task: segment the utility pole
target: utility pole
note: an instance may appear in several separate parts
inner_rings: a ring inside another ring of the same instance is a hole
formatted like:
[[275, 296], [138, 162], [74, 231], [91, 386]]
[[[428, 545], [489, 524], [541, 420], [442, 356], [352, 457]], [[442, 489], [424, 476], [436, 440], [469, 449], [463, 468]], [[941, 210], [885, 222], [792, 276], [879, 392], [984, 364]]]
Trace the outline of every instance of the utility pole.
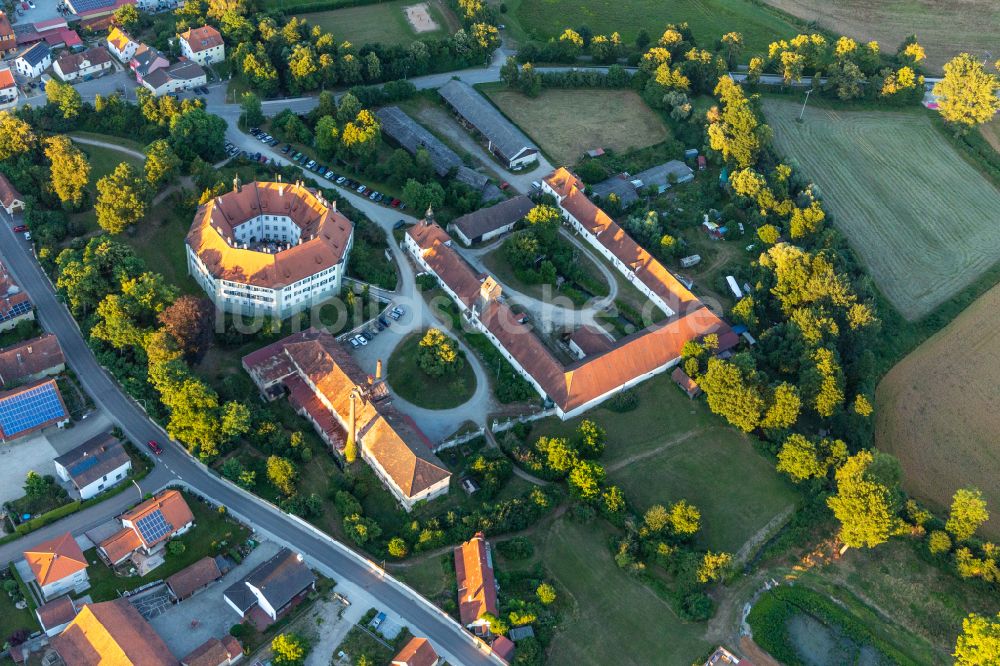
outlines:
[[806, 96], [799, 116], [796, 121], [800, 123], [803, 122], [803, 117], [807, 102], [808, 102], [809, 96], [813, 90], [811, 87], [806, 93]]

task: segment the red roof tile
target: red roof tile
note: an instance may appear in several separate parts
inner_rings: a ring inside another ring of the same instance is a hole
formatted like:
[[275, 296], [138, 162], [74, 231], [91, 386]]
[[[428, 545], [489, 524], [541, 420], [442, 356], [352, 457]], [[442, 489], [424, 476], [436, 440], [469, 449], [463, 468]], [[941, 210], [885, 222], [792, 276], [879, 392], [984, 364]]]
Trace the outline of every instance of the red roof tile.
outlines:
[[497, 593], [491, 555], [483, 533], [477, 533], [473, 538], [454, 549], [455, 564], [458, 592], [459, 615], [464, 625], [472, 624], [485, 613], [498, 614]]
[[96, 666], [138, 664], [145, 666], [176, 666], [177, 662], [164, 642], [131, 604], [125, 598], [112, 601], [84, 605], [77, 616], [63, 632], [52, 639], [51, 644], [67, 666]]
[[404, 647], [392, 660], [392, 666], [434, 666], [439, 662], [439, 657], [431, 644], [426, 638], [420, 637], [413, 637]]
[[157, 510], [161, 511], [165, 520], [173, 529], [160, 537], [148, 542], [139, 530], [135, 528], [139, 538], [145, 546], [150, 547], [156, 544], [169, 539], [175, 531], [194, 521], [194, 517], [180, 492], [174, 489], [169, 489], [144, 502], [122, 515], [123, 525], [126, 521], [136, 526], [139, 521]]
[[205, 25], [199, 28], [190, 28], [186, 31], [180, 34], [180, 37], [187, 42], [193, 52], [197, 53], [201, 51], [216, 47], [223, 44], [223, 40], [221, 34], [212, 26]]

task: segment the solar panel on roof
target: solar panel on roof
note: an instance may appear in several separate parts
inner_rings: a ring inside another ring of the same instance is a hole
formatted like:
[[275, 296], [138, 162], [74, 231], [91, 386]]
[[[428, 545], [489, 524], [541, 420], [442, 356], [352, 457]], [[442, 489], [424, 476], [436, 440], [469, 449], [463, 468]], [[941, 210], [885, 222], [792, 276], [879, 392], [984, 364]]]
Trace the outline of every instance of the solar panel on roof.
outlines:
[[72, 0], [71, 5], [75, 13], [79, 14], [88, 11], [108, 7], [114, 4], [116, 0]]
[[172, 527], [165, 519], [164, 515], [160, 509], [156, 509], [148, 515], [138, 520], [136, 525], [141, 535], [148, 545], [154, 542], [173, 531]]
[[22, 301], [14, 305], [6, 312], [0, 314], [0, 322], [9, 320], [25, 314], [31, 310], [32, 306], [29, 301]]
[[73, 476], [77, 476], [98, 464], [101, 461], [95, 456], [84, 459], [70, 469], [70, 471]]
[[65, 410], [53, 383], [46, 383], [11, 396], [0, 401], [0, 426], [7, 438], [39, 426], [51, 420], [66, 418]]

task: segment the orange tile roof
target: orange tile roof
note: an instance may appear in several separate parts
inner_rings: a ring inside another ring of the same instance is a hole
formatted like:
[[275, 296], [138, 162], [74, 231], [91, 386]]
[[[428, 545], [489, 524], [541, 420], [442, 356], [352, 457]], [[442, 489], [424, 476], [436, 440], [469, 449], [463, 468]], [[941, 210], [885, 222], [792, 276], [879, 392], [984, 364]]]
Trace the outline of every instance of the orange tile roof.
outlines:
[[228, 664], [232, 661], [238, 659], [243, 653], [242, 648], [237, 640], [230, 636], [226, 636], [222, 639], [211, 638], [181, 659], [182, 666], [219, 666], [223, 664]]
[[4, 89], [12, 87], [16, 85], [12, 70], [8, 67], [0, 68], [0, 89]]
[[40, 587], [59, 581], [87, 568], [88, 563], [76, 541], [69, 532], [60, 536], [37, 545], [34, 549], [24, 552], [25, 558], [34, 575], [37, 582]]
[[199, 28], [190, 28], [186, 31], [180, 34], [180, 37], [187, 42], [193, 52], [198, 52], [219, 46], [224, 43], [222, 37], [218, 30], [211, 26], [206, 25]]
[[510, 663], [514, 655], [515, 649], [515, 643], [505, 636], [500, 636], [494, 640], [491, 646], [492, 651], [505, 662]]
[[145, 537], [139, 532], [138, 527], [134, 530], [144, 545], [148, 547], [169, 539], [173, 532], [194, 521], [194, 517], [180, 492], [174, 489], [169, 489], [144, 502], [122, 515], [122, 523], [128, 522], [137, 527], [138, 521], [159, 509], [162, 513], [166, 522], [174, 529], [150, 542], [146, 542]]
[[497, 593], [492, 561], [484, 535], [480, 532], [471, 539], [454, 549], [455, 564], [458, 592], [459, 613], [462, 623], [466, 626], [475, 622], [485, 613], [498, 614]]
[[134, 530], [130, 528], [124, 528], [98, 545], [104, 552], [106, 557], [113, 563], [118, 563], [133, 552], [143, 544]]
[[431, 644], [426, 638], [420, 637], [413, 637], [392, 660], [392, 666], [434, 666], [438, 663], [439, 657]]
[[17, 200], [23, 201], [23, 197], [19, 191], [14, 187], [4, 174], [0, 173], [0, 201], [5, 207], [9, 207]]
[[[345, 216], [323, 203], [313, 192], [299, 185], [270, 182], [255, 182], [215, 198], [199, 207], [186, 241], [213, 277], [272, 289], [286, 286], [337, 264], [343, 259], [353, 232], [353, 224]], [[231, 245], [235, 227], [261, 214], [288, 216], [301, 230], [301, 242], [284, 251], [268, 253]]]
[[61, 634], [52, 639], [51, 644], [67, 666], [124, 666], [132, 664], [146, 666], [176, 666], [177, 662], [166, 645], [153, 629], [125, 598], [107, 602], [87, 604]]

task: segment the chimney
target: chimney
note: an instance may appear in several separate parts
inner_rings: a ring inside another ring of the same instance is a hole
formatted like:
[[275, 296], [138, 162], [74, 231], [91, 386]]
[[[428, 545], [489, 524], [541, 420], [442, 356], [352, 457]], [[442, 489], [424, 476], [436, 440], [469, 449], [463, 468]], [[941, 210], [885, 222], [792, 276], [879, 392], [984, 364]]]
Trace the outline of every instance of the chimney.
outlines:
[[30, 344], [28, 347], [27, 345], [27, 350], [28, 354], [32, 354], [33, 352], [33, 348]]
[[381, 380], [382, 378], [383, 363], [381, 357], [377, 360], [375, 376], [376, 381]]
[[233, 181], [233, 191], [237, 193], [241, 192], [242, 188], [242, 183], [238, 173], [237, 173]]

